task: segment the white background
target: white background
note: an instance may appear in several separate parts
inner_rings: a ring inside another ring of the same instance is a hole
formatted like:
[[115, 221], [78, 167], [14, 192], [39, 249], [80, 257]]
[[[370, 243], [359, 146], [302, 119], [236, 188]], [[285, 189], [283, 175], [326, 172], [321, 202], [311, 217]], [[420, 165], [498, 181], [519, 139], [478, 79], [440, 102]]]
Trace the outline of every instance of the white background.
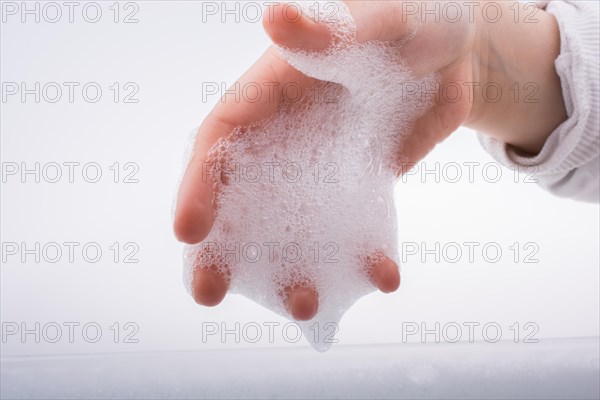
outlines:
[[[102, 17], [98, 23], [87, 23], [82, 16], [82, 5], [75, 9], [74, 22], [69, 24], [66, 6], [61, 6], [63, 17], [58, 23], [36, 22], [31, 14], [21, 23], [20, 15], [3, 15], [1, 38], [1, 81], [22, 83], [75, 82], [98, 82], [104, 91], [99, 103], [87, 103], [76, 88], [73, 104], [65, 96], [56, 104], [11, 96], [1, 103], [1, 163], [32, 163], [97, 162], [102, 166], [103, 178], [96, 184], [84, 182], [79, 168], [72, 184], [64, 176], [60, 183], [34, 182], [31, 175], [22, 183], [19, 175], [6, 177], [1, 193], [1, 234], [3, 243], [96, 242], [104, 249], [102, 260], [94, 264], [85, 262], [78, 250], [74, 264], [64, 256], [58, 263], [34, 262], [31, 255], [24, 264], [17, 256], [8, 256], [1, 269], [1, 320], [34, 327], [34, 323], [96, 322], [104, 330], [100, 342], [88, 344], [76, 328], [73, 344], [64, 337], [56, 343], [11, 335], [2, 346], [2, 356], [273, 346], [291, 346], [277, 329], [273, 345], [264, 340], [254, 344], [228, 336], [224, 342], [217, 336], [202, 342], [202, 322], [226, 323], [231, 330], [237, 323], [287, 322], [267, 310], [240, 296], [229, 296], [214, 310], [197, 306], [187, 294], [181, 282], [181, 245], [174, 240], [171, 228], [171, 203], [180, 171], [184, 139], [218, 100], [215, 95], [202, 102], [202, 82], [233, 83], [270, 44], [259, 23], [215, 16], [203, 22], [202, 4], [190, 1], [172, 2], [138, 2], [137, 23], [114, 23], [111, 2], [101, 3]], [[511, 325], [532, 322], [540, 326], [535, 338], [599, 336], [599, 207], [553, 197], [522, 177], [515, 184], [513, 172], [505, 169], [499, 182], [489, 183], [494, 174], [483, 176], [481, 166], [493, 160], [481, 149], [473, 132], [462, 128], [424, 160], [430, 170], [438, 162], [480, 162], [471, 184], [465, 175], [459, 183], [435, 182], [435, 176], [416, 174], [399, 183], [396, 190], [401, 241], [434, 244], [481, 242], [472, 264], [465, 255], [456, 263], [410, 255], [402, 267], [402, 287], [395, 295], [372, 294], [358, 301], [341, 322], [338, 338], [341, 344], [400, 343], [403, 322], [447, 323], [494, 322], [503, 328], [503, 339], [512, 340]], [[139, 244], [138, 264], [115, 263], [108, 247], [114, 242]], [[109, 87], [115, 82], [138, 84], [137, 104], [114, 103]], [[139, 164], [138, 183], [114, 183], [110, 164]], [[138, 325], [137, 343], [114, 343], [110, 325], [132, 322]], [[480, 247], [489, 242], [499, 243], [504, 254], [498, 263], [485, 262]], [[536, 243], [538, 263], [524, 263], [524, 243]], [[523, 249], [516, 264], [509, 247], [517, 241]], [[134, 8], [124, 10], [121, 3], [121, 18]], [[308, 346], [302, 339], [296, 346]]]

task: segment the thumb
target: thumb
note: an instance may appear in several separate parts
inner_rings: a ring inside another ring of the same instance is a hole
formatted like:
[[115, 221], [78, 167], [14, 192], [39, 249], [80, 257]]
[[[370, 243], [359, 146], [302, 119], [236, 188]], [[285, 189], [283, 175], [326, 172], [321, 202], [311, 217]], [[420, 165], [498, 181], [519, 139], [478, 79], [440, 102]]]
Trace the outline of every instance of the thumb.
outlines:
[[289, 3], [278, 3], [269, 7], [263, 16], [263, 25], [265, 30], [275, 44], [281, 46], [294, 49], [300, 49], [312, 51], [322, 50], [328, 47], [331, 41], [331, 35], [328, 27], [324, 24], [315, 22], [310, 18], [303, 14], [300, 8], [297, 4]]

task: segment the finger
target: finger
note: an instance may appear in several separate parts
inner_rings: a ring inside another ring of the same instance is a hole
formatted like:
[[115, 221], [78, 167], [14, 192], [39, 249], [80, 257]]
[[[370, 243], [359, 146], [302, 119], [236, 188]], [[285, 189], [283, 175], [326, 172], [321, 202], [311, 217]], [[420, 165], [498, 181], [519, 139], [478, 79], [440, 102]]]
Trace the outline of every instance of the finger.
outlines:
[[432, 149], [435, 146], [446, 138], [451, 131], [447, 129], [440, 129], [440, 124], [443, 120], [445, 111], [444, 107], [434, 105], [422, 116], [416, 121], [411, 133], [403, 140], [398, 157], [398, 163], [399, 169], [396, 175], [402, 175], [408, 172], [415, 167], [417, 163], [425, 157]]
[[[271, 6], [263, 16], [263, 25], [273, 42], [283, 46], [308, 50], [322, 50], [328, 47], [332, 39], [330, 31], [325, 22], [333, 21], [336, 17], [335, 13], [342, 10], [328, 10], [329, 15], [318, 16], [311, 10], [310, 15], [304, 15], [298, 6], [283, 3]], [[344, 1], [357, 27], [357, 41], [361, 43], [372, 40], [385, 41], [393, 41], [401, 39], [411, 33], [416, 28], [411, 19], [402, 17], [402, 8], [398, 2], [382, 1]]]
[[[399, 155], [400, 167], [398, 174], [402, 175], [411, 169], [431, 151], [433, 147], [445, 140], [448, 136], [462, 125], [471, 111], [473, 103], [467, 99], [473, 95], [466, 92], [460, 94], [460, 101], [456, 101], [448, 96], [442, 95], [424, 101], [432, 101], [431, 105], [427, 111], [415, 121], [411, 134], [406, 137], [402, 144]], [[453, 77], [449, 79], [442, 79], [439, 83], [441, 87], [448, 87], [452, 84], [457, 85], [462, 88], [467, 87], [470, 71], [465, 65], [469, 61], [463, 61], [443, 68], [442, 74]]]
[[316, 314], [318, 310], [318, 295], [315, 289], [312, 287], [299, 286], [298, 285], [291, 287], [289, 286], [284, 289], [285, 297], [284, 304], [287, 310], [295, 320], [302, 321], [306, 321], [312, 319]]
[[194, 299], [198, 304], [211, 307], [219, 304], [224, 299], [229, 287], [229, 280], [226, 274], [213, 265], [209, 268], [198, 268], [194, 271], [192, 295]]
[[277, 4], [270, 7], [265, 13], [263, 17], [263, 27], [274, 43], [278, 45], [296, 49], [313, 50], [322, 50], [328, 47], [331, 41], [331, 36], [328, 27], [324, 24], [317, 23], [307, 16], [303, 15], [300, 9], [292, 4]]
[[371, 279], [375, 286], [383, 293], [390, 293], [395, 291], [399, 288], [400, 282], [400, 276], [399, 269], [395, 262], [385, 256], [378, 255], [370, 258]]
[[213, 192], [214, 182], [207, 172], [209, 168], [206, 163], [208, 152], [219, 139], [226, 137], [237, 127], [250, 125], [266, 118], [275, 113], [284, 95], [282, 89], [289, 83], [293, 83], [304, 89], [310, 86], [314, 81], [291, 67], [271, 47], [239, 81], [239, 88], [250, 84], [262, 88], [262, 94], [257, 98], [247, 99], [242, 96], [238, 99], [233, 96], [228, 97], [225, 102], [218, 103], [205, 120], [198, 131], [192, 158], [184, 174], [179, 190], [174, 221], [174, 233], [180, 241], [192, 244], [202, 241], [209, 233], [214, 221]]
[[[286, 84], [293, 83], [304, 89], [311, 85], [315, 81], [293, 68], [279, 56], [275, 49], [271, 47], [238, 82], [238, 87], [245, 87], [249, 84], [262, 88], [260, 97], [249, 99], [237, 99], [230, 97], [216, 106], [201, 126], [198, 132], [193, 157], [183, 177], [179, 192], [175, 215], [174, 231], [177, 238], [181, 241], [192, 244], [199, 242], [207, 236], [214, 222], [213, 188], [214, 183], [207, 175], [206, 161], [208, 152], [218, 140], [229, 135], [236, 127], [250, 125], [266, 118], [275, 113], [283, 97], [282, 91]], [[285, 14], [281, 6], [276, 6], [275, 12], [265, 14], [265, 28], [277, 44], [290, 47], [310, 49], [327, 47], [330, 38], [327, 28], [291, 11]], [[268, 90], [274, 86], [275, 90]]]

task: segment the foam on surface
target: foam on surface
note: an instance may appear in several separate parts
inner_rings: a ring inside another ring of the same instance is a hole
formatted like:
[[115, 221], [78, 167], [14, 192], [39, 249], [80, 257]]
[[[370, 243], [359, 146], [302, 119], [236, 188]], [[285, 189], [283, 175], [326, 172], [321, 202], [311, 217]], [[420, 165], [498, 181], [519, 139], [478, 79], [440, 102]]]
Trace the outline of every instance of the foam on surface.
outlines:
[[[320, 80], [301, 100], [284, 102], [275, 116], [254, 126], [236, 129], [229, 137], [218, 142], [211, 151], [208, 175], [216, 179], [216, 218], [212, 230], [203, 243], [186, 247], [184, 255], [184, 276], [187, 288], [191, 288], [194, 268], [219, 268], [230, 277], [230, 292], [241, 294], [288, 318], [284, 305], [286, 286], [313, 286], [319, 295], [319, 311], [313, 320], [299, 323], [308, 341], [317, 349], [323, 351], [329, 348], [335, 327], [347, 309], [359, 298], [375, 290], [369, 278], [367, 261], [385, 255], [399, 264], [396, 213], [393, 196], [393, 189], [403, 137], [408, 133], [412, 122], [427, 108], [420, 98], [406, 96], [402, 89], [407, 81], [416, 81], [398, 55], [399, 44], [372, 42], [360, 44], [355, 41], [355, 25], [343, 2], [339, 4], [336, 22], [324, 15], [314, 15], [315, 6], [305, 14], [328, 24], [335, 41], [326, 51], [311, 53], [280, 49], [285, 60], [305, 74]], [[306, 12], [313, 2], [301, 2]]]

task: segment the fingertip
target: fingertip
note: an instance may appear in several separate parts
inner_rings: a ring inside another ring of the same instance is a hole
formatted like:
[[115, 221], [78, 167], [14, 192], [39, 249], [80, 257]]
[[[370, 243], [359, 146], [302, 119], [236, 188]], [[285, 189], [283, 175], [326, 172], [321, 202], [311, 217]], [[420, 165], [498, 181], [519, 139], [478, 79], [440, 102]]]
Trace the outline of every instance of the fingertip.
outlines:
[[222, 302], [228, 290], [229, 285], [226, 277], [213, 266], [213, 268], [198, 268], [194, 273], [193, 286], [192, 295], [197, 304], [210, 307], [215, 306]]
[[208, 236], [214, 222], [213, 197], [213, 189], [211, 185], [203, 174], [202, 168], [190, 163], [182, 180], [179, 190], [173, 224], [173, 230], [176, 238], [180, 241], [189, 244], [195, 244], [200, 242]]
[[289, 35], [294, 23], [298, 23], [302, 17], [300, 11], [296, 8], [285, 4], [277, 3], [278, 4], [269, 5], [265, 11], [262, 21], [265, 30], [274, 43], [281, 45]]
[[401, 279], [399, 269], [395, 262], [387, 257], [384, 257], [376, 262], [372, 267], [372, 280], [381, 292], [386, 293], [390, 293], [394, 292], [399, 288]]
[[267, 8], [263, 17], [263, 27], [269, 36], [275, 44], [291, 48], [297, 48], [307, 50], [323, 50], [329, 46], [331, 39], [331, 35], [326, 25], [317, 23], [302, 15], [302, 12], [298, 5], [291, 3], [277, 3]]
[[300, 321], [306, 321], [312, 319], [316, 314], [318, 310], [318, 296], [315, 290], [310, 288], [295, 288], [288, 291], [286, 302], [286, 307], [294, 319]]
[[173, 227], [174, 235], [178, 241], [188, 244], [197, 244], [207, 237], [212, 227], [213, 222], [212, 211], [203, 212], [202, 210], [189, 210], [186, 212], [179, 209], [176, 212]]

